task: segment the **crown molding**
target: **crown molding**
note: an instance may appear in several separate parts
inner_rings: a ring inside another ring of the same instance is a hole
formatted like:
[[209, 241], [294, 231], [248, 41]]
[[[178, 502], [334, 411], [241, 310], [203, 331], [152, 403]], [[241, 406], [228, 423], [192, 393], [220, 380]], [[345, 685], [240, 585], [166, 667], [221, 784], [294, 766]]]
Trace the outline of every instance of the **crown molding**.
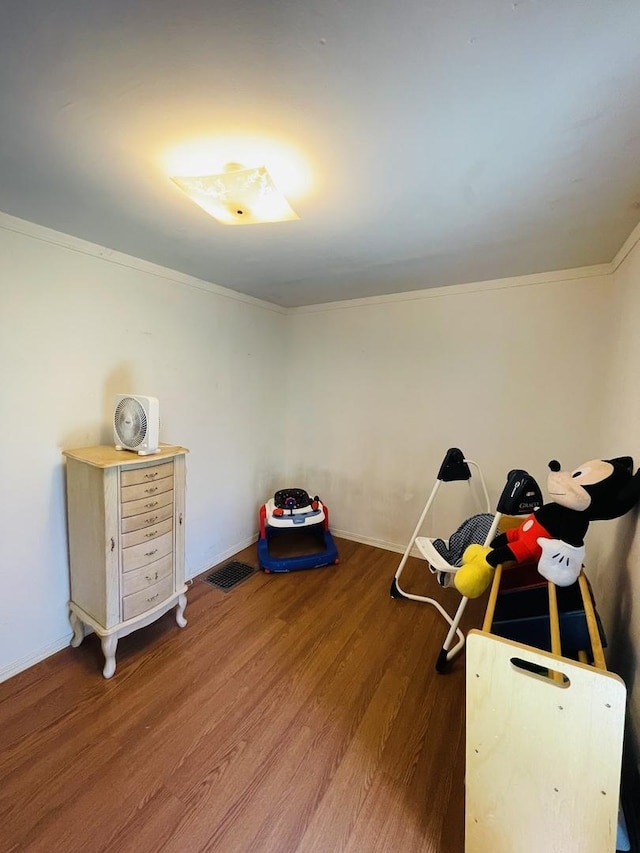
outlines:
[[257, 307], [284, 315], [288, 313], [286, 308], [197, 278], [127, 254], [98, 245], [90, 242], [11, 215], [0, 211], [0, 229], [23, 235], [71, 251], [97, 258], [103, 261], [150, 275], [172, 283], [211, 293], [217, 296]]
[[612, 263], [606, 263], [597, 265], [483, 281], [437, 287], [391, 294], [303, 306], [288, 309], [291, 314], [311, 313], [385, 304], [456, 296], [479, 292], [545, 285], [611, 275], [612, 271]]
[[545, 285], [611, 275], [616, 271], [640, 240], [640, 222], [634, 229], [610, 263], [510, 277], [429, 288], [418, 290], [287, 308], [162, 266], [11, 215], [0, 210], [0, 229], [20, 234], [75, 252], [98, 258], [104, 261], [150, 275], [172, 283], [211, 293], [217, 296], [257, 307], [283, 315], [294, 314], [314, 313], [385, 304], [455, 296], [487, 291]]
[[612, 268], [612, 272], [614, 272], [618, 269], [640, 240], [640, 223], [638, 223], [615, 256], [611, 264]]

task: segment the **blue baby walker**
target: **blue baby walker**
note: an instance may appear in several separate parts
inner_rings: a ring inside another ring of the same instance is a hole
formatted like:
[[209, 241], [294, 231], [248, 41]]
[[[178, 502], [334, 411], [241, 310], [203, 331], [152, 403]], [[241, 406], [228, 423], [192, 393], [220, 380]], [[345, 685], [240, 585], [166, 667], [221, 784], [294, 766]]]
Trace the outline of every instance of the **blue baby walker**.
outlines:
[[[316, 495], [312, 500], [306, 490], [299, 488], [287, 488], [280, 490], [260, 508], [259, 523], [258, 556], [260, 568], [267, 573], [276, 572], [288, 572], [297, 570], [317, 568], [339, 563], [338, 551], [329, 528], [329, 518], [328, 509]], [[277, 556], [271, 553], [270, 545], [276, 538], [289, 535], [292, 540], [294, 534], [303, 531], [308, 533], [315, 542], [317, 549], [312, 553]]]

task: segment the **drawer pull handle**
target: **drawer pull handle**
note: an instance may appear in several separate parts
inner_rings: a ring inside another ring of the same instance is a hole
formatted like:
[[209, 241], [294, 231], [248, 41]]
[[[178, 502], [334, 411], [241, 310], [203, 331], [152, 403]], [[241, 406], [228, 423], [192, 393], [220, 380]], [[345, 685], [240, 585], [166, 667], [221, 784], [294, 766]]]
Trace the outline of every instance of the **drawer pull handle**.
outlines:
[[145, 537], [148, 538], [153, 538], [159, 532], [156, 530], [150, 532], [145, 534]]
[[152, 472], [154, 473], [149, 473], [145, 474], [145, 478], [148, 479], [153, 479], [158, 476], [158, 472]]
[[151, 575], [146, 575], [145, 578], [148, 582], [157, 581], [158, 579], [158, 573], [156, 570], [155, 575], [155, 577], [149, 576]]
[[145, 490], [144, 489], [145, 493], [151, 494], [155, 493], [158, 489], [158, 487], [154, 487], [156, 486], [152, 487]]
[[110, 541], [111, 547], [110, 549], [112, 553], [113, 552], [115, 547], [115, 542], [113, 537], [111, 537]]
[[147, 552], [143, 555], [149, 557], [155, 554], [155, 552], [156, 554], [158, 549], [156, 548], [149, 552]]
[[155, 516], [145, 519], [145, 522], [149, 524], [153, 524], [158, 518], [157, 514], [156, 516]]
[[156, 594], [148, 598], [147, 597], [147, 602], [150, 603], [157, 599], [159, 595], [159, 593], [156, 593]]
[[146, 504], [145, 503], [145, 508], [153, 508], [157, 506], [158, 505], [158, 501], [156, 501]]

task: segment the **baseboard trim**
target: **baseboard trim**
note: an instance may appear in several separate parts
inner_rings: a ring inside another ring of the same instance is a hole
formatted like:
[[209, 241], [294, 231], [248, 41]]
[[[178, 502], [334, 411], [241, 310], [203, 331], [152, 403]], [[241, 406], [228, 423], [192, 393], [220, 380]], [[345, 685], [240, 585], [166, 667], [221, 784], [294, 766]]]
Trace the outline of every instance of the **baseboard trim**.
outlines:
[[208, 559], [206, 564], [200, 568], [189, 570], [187, 574], [187, 581], [192, 581], [201, 575], [207, 572], [224, 561], [235, 555], [240, 551], [256, 542], [258, 538], [258, 533], [257, 531], [247, 538], [217, 554]]
[[[406, 549], [406, 545], [399, 545], [395, 543], [364, 536], [347, 531], [336, 529], [332, 527], [332, 534], [336, 537], [379, 548], [396, 553], [403, 554]], [[411, 550], [410, 555], [423, 559], [418, 549], [414, 545]]]
[[[190, 570], [187, 575], [187, 582], [191, 582], [226, 560], [236, 555], [241, 551], [257, 542], [259, 534], [257, 531], [249, 537], [210, 558], [205, 565], [200, 568]], [[404, 553], [406, 546], [356, 534], [343, 530], [337, 529], [332, 527], [331, 530], [334, 537], [340, 538], [400, 554]], [[411, 555], [423, 559], [418, 549], [414, 546], [411, 551]]]
[[12, 663], [0, 668], [0, 683], [13, 677], [69, 646], [72, 635], [71, 631], [63, 637], [62, 637], [32, 653]]
[[[0, 683], [1, 683], [28, 669], [69, 646], [72, 635], [71, 631], [66, 635], [44, 646], [32, 653], [18, 660], [8, 664], [0, 669]], [[207, 571], [210, 567], [224, 561], [238, 552], [256, 542], [258, 537], [257, 531], [249, 537], [224, 551], [213, 558], [213, 563], [189, 574], [187, 580], [191, 581], [199, 575]], [[90, 633], [87, 628], [84, 633]]]

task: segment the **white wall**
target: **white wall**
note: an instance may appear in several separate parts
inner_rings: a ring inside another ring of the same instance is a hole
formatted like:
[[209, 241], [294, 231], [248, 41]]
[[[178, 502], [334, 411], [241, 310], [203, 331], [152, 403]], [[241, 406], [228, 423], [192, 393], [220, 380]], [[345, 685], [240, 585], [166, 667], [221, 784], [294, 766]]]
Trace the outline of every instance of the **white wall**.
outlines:
[[[571, 278], [560, 274], [454, 288], [295, 310], [291, 315], [290, 368], [287, 472], [291, 482], [305, 483], [328, 503], [335, 532], [403, 551], [448, 447], [457, 446], [482, 465], [494, 502], [502, 488], [509, 470], [519, 466], [531, 471], [545, 490], [548, 460], [557, 458], [569, 468], [598, 453], [602, 413], [597, 392], [603, 385], [610, 344], [610, 276], [584, 273]], [[453, 501], [436, 503], [431, 531], [447, 536], [466, 515], [467, 507], [456, 492]]]
[[[638, 529], [640, 507], [620, 520], [593, 525], [589, 532], [588, 557], [593, 569], [591, 575], [609, 643], [608, 662], [625, 680], [629, 694], [629, 718], [635, 756], [640, 759], [640, 536]], [[614, 455], [633, 455], [637, 469], [640, 465], [640, 393], [638, 389], [638, 377], [640, 373], [640, 337], [638, 326], [640, 315], [640, 227], [634, 233], [619, 254], [613, 276], [612, 307], [615, 322], [612, 351], [608, 359], [607, 385], [595, 401], [606, 413], [603, 445]]]
[[[529, 468], [544, 488], [547, 460], [556, 457], [569, 467], [600, 451], [640, 453], [632, 428], [638, 415], [632, 380], [640, 355], [632, 324], [640, 262], [636, 252], [617, 272], [614, 300], [611, 276], [597, 269], [530, 277], [294, 310], [290, 313], [179, 274], [0, 214], [0, 414], [5, 450], [0, 537], [0, 680], [66, 643], [70, 633], [67, 621], [68, 573], [62, 449], [111, 442], [109, 423], [113, 393], [127, 391], [156, 395], [161, 400], [162, 440], [188, 446], [187, 571], [193, 576], [245, 546], [255, 532], [258, 503], [280, 486], [300, 485], [320, 494], [330, 507], [333, 532], [403, 550], [447, 448], [456, 445], [481, 462], [494, 500], [512, 466]], [[447, 534], [472, 506], [454, 487], [434, 513], [433, 532]], [[615, 416], [601, 403], [607, 381], [612, 388]], [[605, 596], [605, 614], [619, 599]], [[632, 590], [631, 566], [625, 580]]]
[[196, 574], [248, 544], [257, 527], [259, 501], [281, 484], [277, 436], [284, 403], [284, 386], [274, 380], [274, 365], [283, 363], [285, 311], [187, 277], [0, 214], [0, 422], [4, 446], [0, 534], [0, 680], [65, 644], [70, 634], [67, 616], [68, 570], [62, 449], [112, 442], [109, 426], [113, 394], [123, 392], [158, 396], [161, 408], [161, 441], [182, 444], [191, 450], [187, 460], [187, 574]]
[[[288, 481], [307, 485], [327, 500], [335, 533], [403, 551], [434, 480], [444, 450], [457, 445], [482, 464], [493, 496], [497, 496], [509, 468], [524, 467], [537, 477], [546, 497], [546, 462], [555, 457], [568, 469], [596, 456], [632, 455], [640, 468], [640, 332], [640, 228], [617, 258], [613, 275], [558, 280], [560, 273], [527, 286], [523, 278], [497, 285], [463, 287], [295, 310], [290, 317], [290, 351], [305, 360], [291, 359], [287, 437]], [[636, 758], [640, 756], [640, 507], [620, 520], [592, 524], [587, 537], [587, 568], [609, 644], [607, 655], [609, 667], [623, 676], [629, 692], [629, 716]], [[466, 514], [466, 507], [455, 492], [452, 501], [437, 504], [430, 530], [446, 536]]]

